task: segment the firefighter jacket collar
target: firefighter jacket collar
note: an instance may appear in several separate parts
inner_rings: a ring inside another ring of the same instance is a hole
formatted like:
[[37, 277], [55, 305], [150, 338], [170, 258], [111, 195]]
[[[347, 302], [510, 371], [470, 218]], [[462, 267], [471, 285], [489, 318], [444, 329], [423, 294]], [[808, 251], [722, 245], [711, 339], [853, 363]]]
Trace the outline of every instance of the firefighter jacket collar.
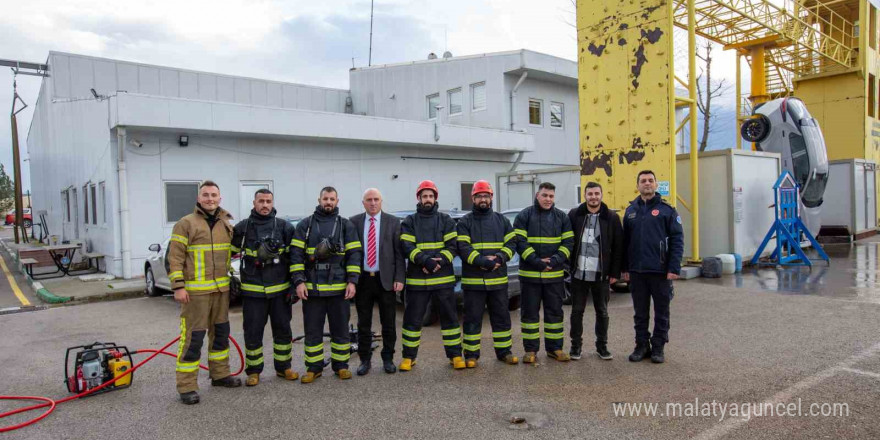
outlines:
[[646, 202], [642, 199], [641, 195], [637, 196], [631, 203], [636, 206], [642, 205], [646, 205], [651, 206], [660, 203], [664, 202], [661, 195], [655, 193], [654, 197], [653, 197]]
[[426, 207], [422, 204], [420, 202], [417, 206], [417, 213], [423, 216], [423, 217], [427, 217], [433, 215], [438, 212], [439, 208], [439, 204], [435, 203], [430, 207]]
[[333, 209], [330, 213], [326, 213], [321, 205], [317, 205], [314, 214], [320, 218], [332, 218], [338, 215], [339, 214], [339, 210], [338, 206]]
[[491, 215], [493, 212], [491, 205], [488, 208], [484, 209], [479, 208], [477, 204], [473, 204], [472, 211], [475, 216], [484, 216]]
[[540, 212], [544, 212], [553, 211], [555, 207], [555, 203], [548, 209], [543, 209], [538, 200], [536, 196], [533, 201], [533, 204], [536, 209]]
[[219, 207], [215, 210], [213, 214], [208, 213], [201, 205], [197, 203], [193, 213], [204, 218], [207, 220], [225, 220], [229, 221], [233, 219], [232, 215], [221, 207]]

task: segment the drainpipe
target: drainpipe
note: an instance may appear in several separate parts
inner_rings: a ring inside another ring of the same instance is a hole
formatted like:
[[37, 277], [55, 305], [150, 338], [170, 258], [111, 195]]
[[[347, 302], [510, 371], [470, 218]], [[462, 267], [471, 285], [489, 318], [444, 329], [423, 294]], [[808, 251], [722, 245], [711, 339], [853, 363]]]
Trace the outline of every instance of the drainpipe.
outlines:
[[510, 93], [510, 130], [513, 131], [515, 130], [515, 123], [514, 114], [515, 116], [514, 107], [514, 99], [516, 95], [518, 89], [527, 77], [529, 72], [525, 71], [521, 76], [513, 88]]
[[[515, 85], [512, 89], [510, 93], [510, 101], [509, 105], [510, 111], [510, 130], [513, 131], [515, 130], [515, 118], [514, 105], [516, 93], [518, 89], [522, 84], [528, 76], [528, 72], [526, 70], [521, 76]], [[508, 171], [510, 172], [515, 171], [522, 159], [525, 152], [519, 152], [519, 153], [515, 161], [511, 167]]]
[[126, 131], [124, 127], [117, 127], [118, 171], [118, 192], [121, 244], [122, 267], [123, 279], [132, 279], [131, 262], [131, 243], [129, 213], [127, 183], [126, 164], [124, 158], [124, 154], [126, 138]]

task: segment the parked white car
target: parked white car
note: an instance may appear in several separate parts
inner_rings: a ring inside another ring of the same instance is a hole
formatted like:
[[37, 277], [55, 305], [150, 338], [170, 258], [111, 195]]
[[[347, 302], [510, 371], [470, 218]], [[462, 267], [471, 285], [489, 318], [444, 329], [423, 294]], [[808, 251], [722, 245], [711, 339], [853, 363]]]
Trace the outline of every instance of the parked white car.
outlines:
[[[168, 275], [167, 255], [170, 236], [161, 244], [156, 243], [149, 246], [150, 253], [146, 260], [144, 268], [145, 290], [147, 295], [152, 297], [161, 296], [171, 291], [171, 285]], [[234, 257], [231, 262], [233, 270], [233, 276], [230, 287], [230, 302], [234, 301], [239, 297], [240, 287], [239, 265], [240, 263], [239, 258]]]

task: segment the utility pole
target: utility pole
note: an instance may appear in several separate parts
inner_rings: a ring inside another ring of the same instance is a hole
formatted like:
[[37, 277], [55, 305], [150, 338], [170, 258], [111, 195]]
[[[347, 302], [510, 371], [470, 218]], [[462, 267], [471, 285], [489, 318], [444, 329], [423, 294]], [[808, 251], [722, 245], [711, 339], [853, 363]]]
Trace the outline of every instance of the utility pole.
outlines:
[[[44, 64], [0, 59], [0, 66], [4, 66], [11, 67], [13, 74], [13, 99], [10, 116], [12, 140], [14, 179], [15, 215], [14, 238], [17, 245], [22, 237], [27, 242], [27, 233], [23, 225], [23, 210], [21, 180], [21, 168], [19, 148], [18, 128], [16, 115], [25, 109], [27, 105], [17, 93], [17, 83], [16, 78], [18, 74], [46, 77], [48, 74], [48, 65]], [[16, 109], [17, 103], [21, 103], [21, 108]], [[18, 236], [21, 230], [23, 237]]]
[[372, 43], [373, 31], [373, 10], [374, 0], [371, 0], [371, 6], [370, 27], [369, 48], [368, 68], [371, 65]]

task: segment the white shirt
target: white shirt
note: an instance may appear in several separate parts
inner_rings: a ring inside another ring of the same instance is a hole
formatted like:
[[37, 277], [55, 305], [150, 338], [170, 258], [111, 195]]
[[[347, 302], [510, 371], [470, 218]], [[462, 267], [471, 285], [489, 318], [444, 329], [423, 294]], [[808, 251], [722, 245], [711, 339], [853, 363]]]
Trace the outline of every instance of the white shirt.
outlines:
[[[363, 266], [365, 272], [379, 272], [379, 267], [380, 235], [381, 212], [371, 217], [369, 214], [365, 213], [365, 221], [363, 233], [364, 240], [363, 247]], [[374, 266], [368, 266], [368, 260], [369, 233], [370, 225], [370, 218], [375, 218], [376, 261]]]

